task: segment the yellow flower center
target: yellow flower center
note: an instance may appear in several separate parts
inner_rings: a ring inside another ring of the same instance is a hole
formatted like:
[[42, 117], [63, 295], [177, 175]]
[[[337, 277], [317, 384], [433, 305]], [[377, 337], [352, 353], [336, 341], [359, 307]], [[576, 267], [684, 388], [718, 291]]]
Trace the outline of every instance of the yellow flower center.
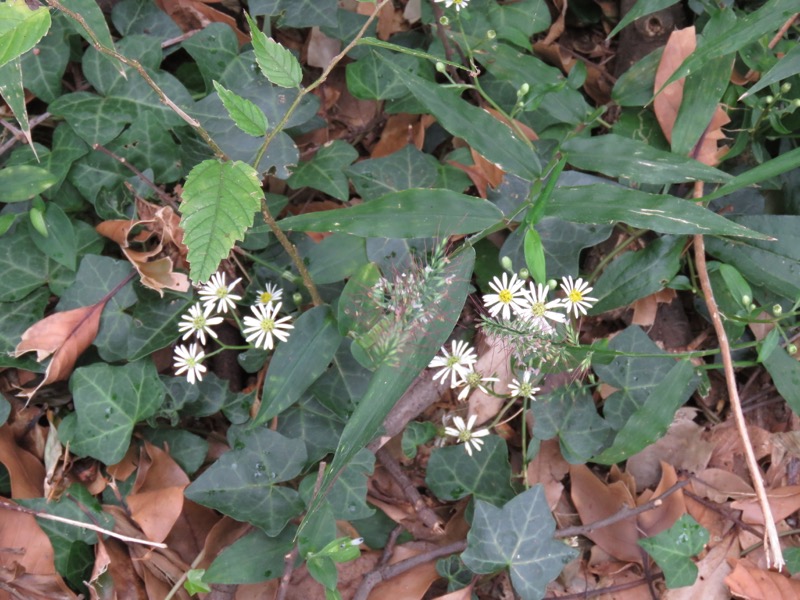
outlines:
[[546, 308], [544, 304], [540, 302], [538, 303], [534, 303], [530, 306], [530, 310], [534, 317], [543, 317], [546, 312]]
[[583, 300], [583, 296], [581, 292], [577, 289], [573, 289], [573, 290], [569, 292], [569, 300], [573, 303], [577, 303]]
[[192, 325], [195, 330], [201, 330], [205, 328], [206, 324], [206, 319], [204, 315], [198, 315], [192, 320]]
[[260, 322], [260, 326], [263, 331], [268, 333], [273, 331], [275, 327], [275, 321], [272, 319], [264, 319]]
[[268, 304], [272, 300], [273, 296], [272, 294], [266, 291], [265, 291], [261, 293], [260, 298], [260, 302], [263, 304]]
[[513, 297], [512, 293], [507, 289], [503, 289], [498, 295], [500, 302], [504, 304], [508, 304], [512, 301]]
[[224, 287], [218, 287], [215, 293], [216, 297], [222, 299], [227, 297], [228, 293], [228, 289]]

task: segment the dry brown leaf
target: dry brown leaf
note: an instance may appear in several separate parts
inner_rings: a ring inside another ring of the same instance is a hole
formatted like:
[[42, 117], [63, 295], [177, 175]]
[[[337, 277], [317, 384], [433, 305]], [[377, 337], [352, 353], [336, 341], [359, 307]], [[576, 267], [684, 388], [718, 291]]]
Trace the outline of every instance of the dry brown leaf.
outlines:
[[474, 586], [474, 582], [468, 585], [468, 586], [444, 595], [436, 597], [434, 600], [470, 600], [472, 597], [472, 593]]
[[[424, 596], [431, 584], [439, 578], [435, 565], [437, 560], [432, 560], [406, 571], [400, 575], [382, 583], [375, 587], [367, 598], [371, 600], [401, 599], [406, 600], [421, 600]], [[413, 541], [396, 547], [389, 564], [393, 564], [411, 558], [431, 549], [430, 543]]]
[[100, 539], [96, 546], [96, 556], [92, 574], [89, 583], [89, 587], [92, 597], [97, 599], [114, 598], [124, 598], [128, 600], [148, 600], [147, 591], [142, 581], [135, 571], [133, 563], [125, 545], [114, 538]]
[[[788, 486], [767, 491], [770, 507], [775, 521], [778, 522], [782, 520], [800, 509], [800, 486]], [[742, 512], [741, 518], [745, 523], [763, 525], [764, 521], [762, 511], [756, 498], [745, 499], [737, 500], [731, 503], [731, 507]]]
[[18, 566], [9, 568], [0, 565], [0, 579], [7, 591], [0, 591], [0, 600], [15, 600], [19, 599], [30, 600], [77, 600], [81, 598], [69, 589], [64, 581], [57, 575], [40, 575], [28, 573], [22, 568]]
[[0, 554], [0, 565], [4, 569], [8, 569], [14, 572], [49, 576], [57, 574], [53, 560], [53, 549], [48, 537], [41, 529], [32, 515], [5, 509], [0, 509], [0, 546], [3, 550]]
[[37, 322], [24, 332], [14, 352], [15, 358], [32, 351], [37, 351], [37, 361], [41, 362], [52, 354], [52, 358], [46, 370], [44, 379], [33, 389], [28, 388], [21, 391], [20, 395], [25, 396], [30, 400], [40, 388], [50, 383], [68, 379], [79, 356], [86, 350], [96, 337], [102, 312], [110, 296], [93, 305], [55, 313]]
[[558, 440], [554, 439], [542, 441], [536, 457], [528, 464], [527, 473], [527, 480], [530, 485], [538, 483], [543, 485], [546, 499], [551, 510], [555, 507], [564, 489], [562, 482], [569, 470], [569, 465], [561, 454]]
[[[582, 523], [586, 524], [607, 518], [619, 512], [622, 508], [635, 506], [635, 502], [625, 485], [619, 482], [608, 485], [598, 479], [586, 465], [570, 465], [571, 497], [579, 513]], [[626, 519], [587, 533], [586, 536], [612, 556], [627, 562], [641, 563], [642, 559], [640, 548], [637, 543], [639, 536], [635, 519]]]
[[[647, 537], [651, 537], [671, 527], [687, 511], [682, 490], [678, 490], [662, 500], [659, 506], [638, 515], [637, 520], [639, 527]], [[650, 493], [643, 494], [637, 501], [637, 505], [645, 504], [649, 500], [662, 494], [669, 488], [676, 484], [678, 480], [675, 468], [671, 465], [661, 461], [662, 477], [657, 488]]]
[[657, 312], [659, 304], [669, 304], [677, 297], [677, 293], [672, 288], [665, 288], [644, 298], [640, 299], [633, 303], [634, 313], [630, 324], [639, 325], [645, 328], [651, 327], [655, 322]]
[[380, 158], [391, 154], [411, 143], [420, 151], [424, 142], [426, 129], [436, 120], [430, 115], [414, 115], [406, 113], [398, 113], [388, 117], [380, 138], [371, 151], [371, 158]]
[[242, 32], [238, 27], [235, 19], [229, 15], [210, 6], [205, 2], [216, 2], [216, 0], [156, 0], [156, 5], [164, 12], [185, 32], [201, 29], [214, 22], [220, 22], [229, 25], [236, 34], [240, 45], [250, 42], [249, 36]]
[[719, 468], [709, 468], [696, 472], [691, 485], [696, 494], [718, 503], [726, 502], [730, 498], [752, 497], [754, 491], [751, 485], [734, 473]]
[[9, 426], [4, 424], [0, 429], [0, 461], [7, 469], [11, 483], [12, 497], [18, 499], [37, 498], [42, 497], [45, 474], [44, 465], [37, 457], [19, 446]]
[[[656, 73], [654, 89], [654, 111], [660, 126], [666, 138], [671, 141], [672, 133], [682, 101], [685, 78], [675, 81], [662, 90], [664, 84], [685, 60], [696, 48], [696, 37], [694, 26], [673, 31], [665, 47]], [[728, 147], [718, 147], [718, 141], [725, 138], [720, 128], [730, 121], [724, 110], [718, 107], [698, 144], [691, 154], [699, 161], [711, 166], [718, 164]]]
[[342, 45], [341, 41], [327, 36], [322, 32], [318, 26], [313, 26], [307, 38], [305, 52], [306, 59], [305, 61], [309, 66], [324, 69], [331, 63], [333, 59], [341, 50]]
[[725, 578], [725, 583], [730, 589], [731, 594], [736, 597], [754, 600], [791, 599], [800, 597], [800, 581], [790, 579], [784, 574], [762, 569], [746, 558], [739, 560], [734, 559], [730, 561], [734, 568], [732, 573]]

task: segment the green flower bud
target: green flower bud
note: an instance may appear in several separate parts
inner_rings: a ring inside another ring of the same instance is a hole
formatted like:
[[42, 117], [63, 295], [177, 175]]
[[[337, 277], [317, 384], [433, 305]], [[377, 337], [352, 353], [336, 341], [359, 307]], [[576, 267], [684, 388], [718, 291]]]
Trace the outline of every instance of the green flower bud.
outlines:
[[783, 310], [781, 305], [779, 304], [774, 304], [772, 308], [773, 315], [777, 317], [781, 315]]
[[798, 349], [796, 345], [794, 344], [789, 344], [786, 348], [787, 352], [791, 355], [793, 355], [797, 353]]
[[767, 95], [765, 98], [765, 103], [768, 105], [770, 105], [774, 103], [775, 99], [775, 97], [771, 95]]
[[302, 294], [299, 292], [295, 292], [292, 296], [292, 300], [295, 305], [295, 306], [299, 306], [302, 304], [303, 300]]
[[510, 272], [513, 271], [513, 264], [511, 259], [507, 256], [503, 256], [500, 261], [500, 263], [503, 269]]
[[526, 95], [530, 91], [530, 87], [528, 83], [526, 82], [522, 84], [517, 92], [517, 96], [521, 98], [522, 97]]
[[495, 30], [491, 29], [487, 31], [486, 36], [487, 38], [491, 40], [496, 38], [497, 34]]
[[791, 83], [787, 82], [786, 82], [781, 85], [780, 89], [781, 93], [785, 94], [789, 92], [790, 91], [792, 87]]
[[443, 62], [439, 61], [438, 60], [435, 64], [435, 68], [437, 72], [442, 73], [446, 72], [446, 67]]
[[530, 277], [530, 273], [528, 269], [526, 268], [522, 268], [519, 272], [518, 276], [522, 279], [527, 279]]
[[448, 26], [449, 24], [449, 19], [448, 17], [443, 15], [444, 16], [440, 17], [439, 22], [442, 26]]
[[796, 108], [800, 108], [800, 98], [795, 98], [797, 99], [792, 100], [792, 105]]
[[747, 307], [748, 311], [755, 311], [757, 308], [757, 306], [753, 303], [752, 303]]
[[747, 296], [746, 294], [741, 297], [741, 301], [742, 305], [747, 306], [748, 306], [752, 303], [752, 299], [748, 294]]
[[547, 285], [550, 289], [551, 290], [555, 290], [558, 285], [557, 281], [553, 279], [551, 279], [547, 281]]

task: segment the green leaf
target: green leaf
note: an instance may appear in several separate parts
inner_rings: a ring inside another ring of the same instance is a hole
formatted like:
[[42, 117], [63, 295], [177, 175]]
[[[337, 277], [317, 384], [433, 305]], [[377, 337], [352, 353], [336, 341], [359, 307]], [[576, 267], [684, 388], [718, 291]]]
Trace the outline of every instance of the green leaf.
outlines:
[[800, 572], [800, 547], [792, 547], [790, 548], [783, 549], [783, 553], [786, 563], [787, 568], [792, 575]]
[[216, 81], [213, 82], [214, 87], [230, 117], [243, 132], [256, 137], [262, 137], [266, 134], [268, 126], [267, 119], [262, 110], [254, 103], [225, 88]]
[[301, 440], [305, 442], [308, 453], [308, 463], [315, 463], [328, 454], [334, 451], [337, 445], [345, 420], [311, 395], [307, 394], [294, 405], [282, 413], [278, 423], [277, 431], [288, 438]]
[[429, 362], [450, 334], [459, 316], [470, 287], [469, 281], [474, 264], [475, 254], [471, 248], [466, 248], [459, 254], [451, 257], [449, 262], [433, 280], [433, 285], [444, 280], [451, 281], [445, 294], [438, 303], [429, 307], [430, 320], [424, 335], [416, 336], [412, 344], [401, 346], [395, 360], [385, 362], [375, 371], [367, 389], [357, 408], [347, 422], [334, 458], [320, 486], [320, 492], [310, 506], [301, 526], [301, 530], [321, 505], [334, 480], [356, 454], [374, 438], [387, 414], [418, 374]]
[[175, 294], [168, 294], [161, 298], [154, 292], [143, 292], [143, 297], [137, 302], [133, 312], [133, 321], [127, 340], [127, 349], [126, 354], [127, 360], [134, 361], [148, 356], [172, 343], [179, 336], [177, 326], [183, 313], [187, 311], [192, 303], [191, 295], [179, 296]]
[[340, 140], [335, 140], [319, 149], [311, 160], [301, 163], [293, 172], [287, 183], [291, 187], [297, 189], [304, 187], [310, 187], [321, 191], [339, 200], [346, 201], [349, 197], [349, 188], [344, 170], [358, 158], [358, 152], [347, 142]]
[[336, 0], [281, 0], [282, 15], [277, 25], [281, 27], [303, 28], [317, 26], [336, 27], [335, 17], [337, 6]]
[[733, 193], [744, 188], [767, 180], [792, 170], [800, 166], [800, 148], [795, 148], [742, 173], [729, 182], [703, 198], [706, 203]]
[[364, 237], [412, 238], [442, 236], [475, 232], [496, 225], [502, 218], [502, 214], [497, 208], [487, 201], [447, 190], [412, 189], [385, 195], [378, 199], [345, 209], [312, 213], [290, 217], [279, 222], [281, 229], [299, 231], [340, 231]]
[[[91, 30], [102, 45], [110, 49], [114, 49], [114, 42], [110, 32], [106, 18], [97, 2], [93, 0], [61, 0], [64, 7], [81, 16], [87, 27]], [[80, 23], [73, 23], [74, 29], [90, 44], [95, 44], [94, 39], [88, 33]], [[107, 58], [106, 60], [112, 61], [113, 59]]]
[[254, 584], [281, 576], [284, 565], [284, 557], [292, 550], [294, 533], [290, 527], [275, 536], [270, 536], [260, 530], [252, 531], [222, 550], [208, 568], [204, 580], [211, 583], [224, 584]]
[[616, 103], [623, 107], [642, 107], [648, 104], [652, 98], [655, 84], [655, 75], [663, 53], [663, 48], [659, 48], [638, 61], [620, 76], [614, 86], [611, 96]]
[[664, 435], [672, 422], [678, 409], [691, 397], [699, 382], [699, 377], [690, 361], [683, 360], [675, 364], [665, 377], [654, 386], [648, 398], [630, 417], [618, 432], [611, 447], [606, 449], [598, 456], [592, 458], [592, 462], [609, 465], [621, 462], [652, 444]]
[[800, 297], [800, 229], [800, 217], [789, 215], [756, 215], [732, 218], [735, 222], [773, 237], [774, 241], [748, 240], [729, 241], [711, 238], [706, 240], [707, 251], [718, 259], [733, 266], [754, 286], [765, 288], [776, 294], [793, 301]]
[[[182, 31], [169, 16], [155, 4], [142, 0], [124, 0], [114, 5], [112, 12], [112, 21], [117, 31], [123, 36], [128, 36], [134, 34], [146, 34], [156, 37], [161, 41], [179, 37]], [[227, 25], [219, 23], [211, 23], [208, 28], [220, 25], [229, 30], [232, 29]], [[204, 32], [205, 28], [197, 34]]]
[[181, 43], [182, 47], [191, 55], [202, 75], [208, 89], [211, 89], [214, 80], [219, 80], [225, 72], [226, 68], [234, 61], [239, 58], [239, 44], [234, 30], [229, 26], [223, 23], [211, 23]]
[[685, 243], [682, 237], [665, 236], [655, 240], [644, 249], [636, 252], [627, 252], [612, 262], [605, 270], [595, 285], [592, 294], [598, 300], [591, 310], [594, 315], [622, 306], [626, 306], [635, 301], [655, 293], [664, 288], [680, 270], [680, 259]]
[[75, 92], [62, 96], [50, 104], [49, 109], [53, 115], [64, 118], [69, 124], [87, 143], [105, 145], [119, 135], [125, 127], [125, 120], [118, 118], [123, 111], [123, 105], [117, 98], [104, 98], [88, 92]]
[[695, 181], [722, 182], [731, 180], [730, 175], [692, 159], [656, 149], [643, 142], [629, 139], [613, 134], [607, 134], [601, 136], [573, 138], [562, 146], [563, 150], [568, 153], [568, 162], [579, 169], [598, 172], [613, 177], [625, 178], [639, 183], [664, 184]]
[[25, 87], [35, 94], [42, 102], [51, 103], [63, 93], [61, 83], [69, 58], [69, 45], [67, 41], [66, 19], [56, 17], [47, 35], [42, 38], [36, 46], [34, 52], [29, 52], [22, 55], [21, 62], [24, 79]]
[[71, 451], [80, 456], [91, 456], [108, 464], [114, 464], [122, 460], [129, 446], [134, 426], [140, 421], [149, 418], [158, 410], [166, 393], [153, 364], [149, 359], [120, 366], [98, 364], [76, 369], [69, 380], [77, 417], [77, 427], [70, 442]]
[[642, 17], [677, 4], [681, 0], [638, 0], [608, 35], [609, 39], [613, 37], [629, 24]]
[[474, 451], [472, 456], [468, 455], [463, 444], [434, 449], [431, 453], [426, 474], [426, 483], [432, 492], [442, 501], [456, 501], [471, 495], [495, 504], [501, 504], [513, 497], [514, 493], [510, 485], [511, 477], [511, 469], [508, 459], [508, 449], [504, 440], [496, 435], [482, 437], [485, 443], [480, 451]]
[[342, 339], [338, 331], [336, 322], [328, 306], [318, 306], [304, 313], [294, 322], [294, 327], [288, 341], [278, 345], [272, 358], [266, 375], [264, 389], [260, 409], [254, 420], [255, 425], [261, 424], [271, 419], [296, 402], [306, 390], [327, 368]]
[[529, 40], [533, 34], [547, 30], [551, 23], [550, 13], [546, 3], [542, 0], [522, 0], [522, 1], [507, 5], [490, 4], [487, 14], [489, 21], [499, 38], [508, 40], [522, 47], [526, 47], [530, 43]]
[[[727, 55], [710, 60], [699, 69], [688, 76], [685, 81], [683, 94], [671, 138], [671, 149], [675, 154], [682, 155], [691, 153], [706, 131], [719, 105], [720, 100], [728, 87], [734, 56]], [[713, 181], [706, 177], [705, 181]]]
[[385, 66], [401, 78], [413, 96], [423, 104], [452, 135], [463, 138], [467, 143], [485, 158], [505, 171], [530, 180], [536, 179], [541, 173], [541, 165], [535, 150], [524, 141], [517, 138], [510, 128], [493, 117], [485, 111], [459, 98], [454, 98], [451, 93], [438, 84], [427, 81], [396, 66], [392, 60], [380, 57]]
[[418, 446], [426, 444], [435, 438], [438, 432], [436, 426], [432, 423], [428, 421], [411, 421], [403, 432], [401, 444], [403, 453], [406, 458], [411, 459], [416, 458]]
[[739, 100], [756, 93], [770, 85], [782, 81], [800, 73], [800, 46], [794, 45], [790, 49], [774, 66], [761, 76], [757, 83], [749, 88], [739, 99]]
[[787, 403], [795, 414], [800, 415], [800, 363], [793, 357], [788, 354], [785, 349], [781, 347], [777, 347], [771, 352], [763, 362], [764, 366], [769, 373], [777, 390]]
[[769, 0], [764, 5], [740, 19], [731, 27], [726, 27], [720, 30], [715, 37], [706, 40], [691, 54], [682, 63], [664, 84], [662, 88], [700, 69], [710, 61], [723, 56], [730, 55], [755, 42], [763, 36], [773, 34], [797, 9], [796, 0]]
[[[364, 100], [382, 100], [399, 99], [409, 94], [401, 75], [386, 70], [379, 54], [383, 51], [369, 51], [361, 59], [346, 65], [346, 79], [348, 90], [354, 97]], [[419, 69], [419, 61], [415, 57], [396, 53], [389, 58], [408, 71], [415, 72]]]
[[26, 105], [21, 66], [21, 60], [17, 58], [12, 60], [0, 67], [0, 94], [13, 113], [29, 145], [33, 148], [33, 143], [31, 138]]
[[205, 569], [190, 569], [186, 574], [186, 580], [184, 583], [184, 588], [190, 595], [194, 595], [198, 593], [204, 593], [211, 592], [211, 587], [203, 581], [205, 574]]
[[555, 390], [545, 397], [540, 398], [531, 406], [535, 419], [533, 434], [537, 440], [546, 440], [558, 436], [561, 452], [565, 459], [572, 464], [583, 464], [600, 449], [607, 438], [610, 426], [598, 415], [592, 396], [581, 386], [565, 386]]
[[233, 449], [223, 455], [194, 481], [185, 491], [185, 496], [189, 499], [219, 511], [237, 520], [249, 522], [265, 531], [270, 537], [279, 534], [290, 520], [302, 511], [303, 503], [299, 495], [293, 488], [275, 485], [298, 476], [306, 461], [306, 450], [302, 441], [289, 439], [273, 431], [263, 428], [255, 428], [239, 432], [233, 441]]
[[307, 560], [306, 564], [309, 574], [319, 583], [328, 590], [335, 590], [337, 585], [338, 577], [338, 573], [335, 564], [331, 558], [327, 556], [315, 556]]
[[264, 195], [258, 176], [253, 168], [242, 162], [223, 162], [216, 160], [206, 160], [195, 166], [189, 174], [184, 185], [181, 224], [185, 233], [184, 242], [189, 249], [190, 277], [196, 281], [207, 281], [216, 270], [219, 264], [229, 253], [236, 241], [241, 241], [247, 228], [252, 227], [254, 214], [260, 208]]
[[24, 1], [17, 0], [0, 3], [0, 67], [28, 51], [46, 34], [51, 24], [49, 8], [41, 7], [35, 10], [31, 10]]
[[50, 294], [46, 287], [40, 287], [17, 302], [5, 302], [0, 305], [0, 367], [15, 366], [19, 360], [10, 356], [19, 342], [22, 334], [25, 330], [44, 317], [44, 311], [48, 303]]
[[691, 585], [695, 583], [698, 574], [698, 570], [691, 557], [700, 553], [709, 540], [709, 532], [695, 521], [690, 515], [684, 514], [671, 528], [649, 538], [638, 540], [638, 544], [651, 556], [664, 572], [667, 588], [672, 589]]
[[264, 34], [258, 27], [256, 22], [245, 12], [246, 18], [251, 31], [252, 41], [257, 63], [262, 72], [270, 82], [281, 87], [290, 88], [299, 87], [302, 79], [302, 70], [299, 62], [290, 51]]
[[364, 239], [345, 234], [335, 233], [326, 237], [320, 243], [312, 243], [303, 254], [312, 280], [319, 285], [341, 281], [357, 272], [368, 260], [366, 249], [366, 243]]
[[544, 249], [541, 238], [537, 230], [534, 227], [530, 226], [525, 228], [524, 241], [524, 252], [526, 265], [531, 274], [531, 276], [535, 281], [542, 282], [547, 281]]
[[434, 186], [437, 180], [439, 165], [434, 157], [420, 151], [413, 145], [408, 145], [385, 157], [360, 161], [345, 170], [352, 181], [357, 193], [366, 201], [372, 200], [388, 193], [401, 191], [416, 188], [429, 188]]
[[76, 270], [77, 252], [77, 240], [72, 222], [59, 205], [51, 202], [47, 206], [44, 218], [48, 233], [46, 238], [36, 231], [31, 231], [31, 236], [36, 246], [50, 258], [72, 271]]
[[7, 203], [19, 202], [28, 200], [50, 188], [57, 182], [57, 178], [47, 170], [39, 167], [28, 165], [16, 165], [14, 166], [5, 166], [0, 172], [0, 201]]
[[467, 538], [468, 546], [462, 557], [463, 562], [475, 573], [488, 574], [508, 568], [514, 588], [523, 600], [538, 600], [544, 597], [547, 584], [558, 576], [566, 564], [577, 555], [575, 550], [552, 538], [556, 526], [541, 485], [537, 484], [508, 502], [500, 509], [480, 499], [475, 501], [475, 510], [472, 525]]
[[672, 196], [650, 194], [640, 191], [607, 184], [593, 184], [573, 187], [556, 187], [545, 214], [580, 223], [608, 223], [620, 221], [636, 227], [671, 234], [695, 234], [737, 236], [747, 238], [767, 239], [765, 235], [746, 228], [733, 221], [720, 216], [689, 201]]
[[47, 265], [49, 259], [35, 246], [27, 227], [18, 226], [13, 234], [6, 234], [0, 238], [0, 265], [3, 275], [0, 279], [0, 302], [12, 302], [21, 300], [45, 283], [48, 279]]
[[159, 448], [169, 451], [170, 457], [189, 475], [194, 474], [204, 463], [208, 454], [209, 444], [204, 438], [182, 429], [158, 429], [146, 428], [142, 430], [143, 437]]
[[[375, 455], [367, 449], [363, 449], [356, 454], [334, 483], [327, 497], [335, 519], [348, 521], [367, 518], [373, 515], [375, 510], [366, 503], [368, 476], [374, 472]], [[312, 486], [316, 478], [316, 473], [308, 479]]]

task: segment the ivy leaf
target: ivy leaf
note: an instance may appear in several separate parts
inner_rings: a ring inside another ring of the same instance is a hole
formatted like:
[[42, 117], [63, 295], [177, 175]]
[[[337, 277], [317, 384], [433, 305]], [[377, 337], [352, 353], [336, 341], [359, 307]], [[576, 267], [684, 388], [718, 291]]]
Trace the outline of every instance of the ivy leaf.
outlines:
[[500, 508], [481, 500], [476, 500], [473, 522], [467, 538], [468, 544], [467, 549], [462, 555], [463, 562], [475, 573], [488, 574], [508, 568], [514, 588], [523, 600], [538, 600], [544, 597], [546, 585], [558, 576], [564, 567], [576, 554], [575, 550], [552, 538], [555, 526], [542, 486], [537, 484]]
[[699, 570], [690, 558], [698, 554], [709, 540], [709, 532], [695, 521], [690, 515], [685, 514], [670, 528], [652, 537], [639, 540], [638, 542], [663, 570], [667, 587], [671, 589], [691, 585], [695, 582]]
[[254, 103], [227, 89], [214, 80], [213, 85], [216, 90], [219, 97], [228, 113], [239, 129], [248, 134], [257, 137], [263, 137], [266, 133], [268, 126], [267, 118], [259, 107]]
[[302, 70], [299, 62], [290, 51], [264, 34], [258, 27], [256, 22], [246, 13], [244, 13], [251, 31], [252, 41], [257, 63], [262, 72], [272, 83], [281, 87], [290, 88], [299, 87], [302, 77]]
[[194, 167], [187, 177], [183, 193], [181, 225], [185, 233], [184, 242], [188, 248], [188, 258], [190, 265], [190, 277], [196, 281], [206, 281], [216, 270], [219, 264], [228, 254], [236, 241], [243, 241], [245, 231], [252, 226], [255, 212], [259, 209], [264, 196], [256, 171], [243, 161], [225, 162], [212, 159], [202, 162]]
[[293, 172], [292, 176], [287, 181], [288, 185], [296, 189], [303, 187], [310, 187], [321, 191], [339, 200], [346, 201], [349, 196], [349, 189], [344, 169], [354, 162], [358, 157], [358, 152], [349, 144], [341, 140], [336, 140], [321, 148], [311, 160], [300, 164]]

